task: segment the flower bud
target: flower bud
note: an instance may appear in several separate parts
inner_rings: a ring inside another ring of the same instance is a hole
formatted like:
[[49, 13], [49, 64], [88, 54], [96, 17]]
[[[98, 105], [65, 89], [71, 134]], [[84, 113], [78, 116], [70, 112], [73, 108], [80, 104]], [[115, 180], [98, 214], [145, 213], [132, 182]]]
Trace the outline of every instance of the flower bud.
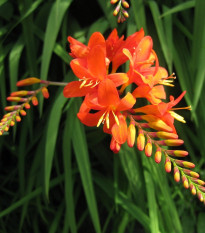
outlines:
[[26, 109], [30, 109], [30, 104], [29, 103], [25, 103], [24, 106]]
[[198, 198], [202, 203], [204, 200], [202, 193], [198, 190], [197, 189], [197, 194]]
[[156, 163], [160, 163], [161, 161], [162, 153], [160, 149], [157, 149], [156, 153], [155, 154], [155, 161]]
[[148, 140], [148, 141], [145, 147], [145, 154], [147, 157], [151, 157], [152, 153], [152, 145], [151, 140]]
[[13, 96], [15, 97], [12, 96], [11, 96], [7, 97], [8, 102], [9, 101], [18, 102], [24, 102], [28, 99], [24, 98], [18, 97]]
[[196, 195], [196, 189], [194, 185], [192, 184], [190, 184], [190, 188], [192, 195]]
[[179, 146], [183, 144], [185, 142], [183, 140], [179, 139], [166, 139], [168, 140], [164, 140], [165, 144], [168, 146]]
[[137, 139], [137, 147], [139, 151], [143, 151], [145, 146], [145, 137], [142, 130], [139, 130], [139, 133]]
[[135, 142], [136, 134], [136, 129], [134, 125], [134, 124], [131, 123], [128, 128], [127, 141], [127, 143], [129, 147], [133, 147]]
[[171, 171], [171, 161], [167, 155], [165, 162], [165, 171], [168, 173], [172, 172]]
[[20, 91], [12, 92], [10, 95], [10, 96], [15, 97], [25, 96], [28, 95], [28, 91], [26, 90], [22, 90]]
[[110, 148], [114, 153], [118, 153], [120, 151], [121, 147], [122, 146], [118, 143], [117, 142], [114, 138], [113, 136], [110, 143]]
[[42, 90], [41, 90], [44, 97], [44, 98], [48, 99], [49, 97], [49, 93], [47, 88], [45, 87], [43, 87]]
[[26, 116], [26, 111], [22, 109], [21, 108], [20, 113], [22, 116]]
[[183, 150], [168, 150], [166, 151], [169, 155], [173, 156], [178, 157], [186, 157], [188, 154], [188, 152]]
[[187, 177], [184, 175], [182, 175], [182, 180], [184, 188], [188, 189], [189, 187], [189, 183]]
[[32, 98], [32, 102], [34, 106], [37, 106], [38, 104], [38, 100], [36, 96], [33, 96]]
[[183, 172], [187, 175], [191, 176], [195, 178], [199, 178], [199, 174], [198, 173], [191, 170], [185, 169], [183, 169]]
[[38, 83], [42, 82], [41, 81], [40, 79], [34, 77], [30, 77], [32, 78], [28, 78], [23, 80], [18, 81], [17, 84], [18, 87], [22, 86], [26, 86]]
[[192, 163], [187, 161], [179, 160], [175, 160], [175, 163], [180, 166], [183, 167], [190, 168], [194, 168], [195, 166], [196, 165]]
[[174, 180], [177, 182], [181, 181], [180, 180], [180, 174], [179, 170], [177, 166], [175, 166], [174, 169]]
[[21, 118], [18, 114], [16, 117], [16, 121], [19, 122], [21, 121]]
[[152, 128], [159, 131], [164, 131], [171, 132], [174, 130], [169, 126], [164, 122], [165, 121], [159, 120], [154, 122], [149, 122], [148, 125]]
[[122, 3], [123, 7], [128, 8], [129, 8], [129, 5], [127, 1], [123, 0], [122, 1]]
[[156, 133], [159, 138], [166, 139], [177, 139], [178, 137], [178, 135], [174, 133], [172, 133], [161, 131], [160, 131], [156, 132]]

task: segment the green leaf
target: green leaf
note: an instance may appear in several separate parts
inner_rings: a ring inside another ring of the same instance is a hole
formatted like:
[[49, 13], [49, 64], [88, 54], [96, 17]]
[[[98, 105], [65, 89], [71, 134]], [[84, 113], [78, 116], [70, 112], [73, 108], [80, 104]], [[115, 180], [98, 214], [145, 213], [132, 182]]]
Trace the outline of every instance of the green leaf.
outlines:
[[[74, 150], [75, 152], [76, 158], [78, 165], [83, 186], [89, 210], [94, 227], [96, 232], [99, 233], [101, 232], [99, 217], [97, 207], [96, 199], [93, 186], [91, 171], [91, 163], [90, 165], [88, 150], [84, 130], [81, 124], [77, 118], [76, 119], [73, 126], [74, 129], [72, 137]], [[76, 114], [78, 110], [77, 105], [76, 103], [76, 108], [74, 112], [74, 114]]]
[[204, 20], [205, 5], [205, 1], [203, 0], [196, 0], [196, 4], [194, 18], [194, 28], [193, 49], [193, 66], [194, 72], [193, 76], [194, 80], [194, 92], [193, 109], [195, 109], [196, 108], [200, 98], [201, 93], [203, 89], [204, 82], [205, 76], [205, 26], [203, 18]]
[[57, 139], [58, 131], [61, 117], [62, 109], [64, 105], [67, 100], [63, 95], [63, 94], [62, 90], [59, 95], [58, 93], [55, 101], [52, 106], [51, 113], [50, 111], [47, 127], [46, 134], [45, 149], [44, 172], [44, 181], [45, 185], [44, 189], [46, 197], [48, 198], [49, 188], [50, 177], [51, 173], [53, 157], [55, 152], [55, 148]]
[[63, 233], [67, 233], [70, 227], [71, 233], [77, 233], [77, 227], [76, 223], [75, 214], [74, 195], [73, 188], [72, 167], [72, 158], [71, 150], [72, 152], [71, 143], [72, 136], [74, 129], [73, 127], [74, 123], [77, 119], [75, 114], [73, 114], [73, 109], [71, 104], [71, 106], [67, 112], [67, 116], [66, 118], [64, 131], [63, 138], [63, 158], [64, 162], [65, 182], [65, 205], [66, 209], [65, 216]]
[[191, 1], [189, 0], [189, 1], [182, 3], [178, 4], [180, 5], [175, 6], [172, 8], [168, 10], [160, 16], [161, 18], [172, 14], [186, 10], [194, 7], [195, 5], [195, 0], [191, 0]]
[[40, 78], [44, 80], [48, 79], [47, 78], [51, 56], [52, 55], [56, 39], [59, 32], [60, 28], [63, 18], [64, 15], [67, 11], [72, 1], [73, 0], [57, 0], [53, 5], [50, 13], [49, 16], [48, 20], [45, 34], [43, 51], [42, 58], [41, 71]]

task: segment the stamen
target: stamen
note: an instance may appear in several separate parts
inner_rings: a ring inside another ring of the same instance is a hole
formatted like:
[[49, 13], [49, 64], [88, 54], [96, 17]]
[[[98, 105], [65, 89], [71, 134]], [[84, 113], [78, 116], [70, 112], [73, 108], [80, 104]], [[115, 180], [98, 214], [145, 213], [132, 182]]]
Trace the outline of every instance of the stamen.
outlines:
[[81, 83], [80, 88], [81, 88], [86, 84], [86, 80], [85, 80]]
[[93, 83], [92, 79], [88, 84], [85, 85], [85, 87], [91, 86]]
[[97, 126], [98, 128], [104, 119], [104, 117], [106, 113], [105, 111], [102, 116], [100, 118], [98, 122]]
[[112, 112], [114, 117], [117, 124], [118, 126], [119, 124], [119, 119], [118, 118], [112, 110]]
[[90, 88], [94, 88], [96, 86], [100, 83], [100, 81], [96, 81], [96, 83]]
[[173, 111], [169, 111], [169, 112], [171, 115], [173, 117], [177, 120], [183, 123], [186, 123], [186, 121], [185, 121], [183, 116], [182, 118], [182, 116], [178, 114]]
[[106, 123], [108, 130], [110, 125], [109, 122], [109, 112], [107, 112], [105, 119], [106, 117]]
[[186, 107], [173, 108], [170, 110], [175, 110], [173, 111], [178, 110], [192, 110], [191, 105], [190, 105]]
[[164, 86], [169, 86], [173, 87], [174, 85], [170, 83], [173, 83], [173, 80], [162, 80], [158, 82], [160, 83], [158, 84], [166, 85]]

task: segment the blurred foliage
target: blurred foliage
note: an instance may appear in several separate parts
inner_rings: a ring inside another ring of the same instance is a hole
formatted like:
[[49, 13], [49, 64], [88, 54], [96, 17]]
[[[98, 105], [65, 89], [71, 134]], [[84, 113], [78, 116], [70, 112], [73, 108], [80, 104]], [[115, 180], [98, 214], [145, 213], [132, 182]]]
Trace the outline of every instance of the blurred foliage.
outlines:
[[[62, 87], [56, 88], [49, 88], [51, 95], [50, 99], [45, 101], [41, 98], [39, 108], [29, 109], [27, 117], [7, 134], [0, 138], [0, 233], [33, 232], [64, 233], [68, 232], [99, 233], [119, 233], [148, 232], [157, 233], [204, 232], [204, 207], [201, 203], [179, 184], [174, 183], [172, 175], [164, 173], [163, 163], [155, 164], [153, 158], [148, 158], [142, 153], [124, 146], [122, 151], [118, 154], [113, 155], [109, 148], [109, 137], [105, 136], [100, 129], [84, 127], [78, 120], [76, 116], [81, 99], [69, 100], [65, 99], [62, 94]], [[197, 164], [196, 171], [200, 173], [204, 180], [205, 136], [203, 130], [205, 126], [205, 110], [204, 106], [205, 98], [204, 86], [205, 68], [205, 27], [204, 20], [205, 0], [155, 0], [130, 0], [129, 19], [122, 24], [117, 24], [117, 19], [112, 14], [114, 7], [109, 0], [88, 1], [74, 0], [51, 0], [47, 1], [39, 0], [0, 0], [0, 75], [1, 115], [5, 113], [3, 109], [7, 105], [6, 96], [11, 92], [16, 90], [16, 81], [31, 76], [35, 76], [45, 80], [70, 81], [75, 79], [69, 67], [70, 59], [67, 38], [68, 34], [84, 43], [88, 41], [90, 35], [95, 31], [100, 31], [106, 36], [115, 26], [120, 34], [129, 35], [143, 27], [146, 33], [152, 36], [155, 50], [159, 56], [160, 64], [168, 69], [170, 73], [175, 72], [177, 77], [176, 84], [171, 90], [167, 89], [177, 97], [182, 90], [187, 90], [185, 104], [192, 105], [192, 113], [182, 112], [187, 120], [187, 124], [176, 124], [181, 138], [185, 141], [186, 148], [190, 153], [190, 161]]]

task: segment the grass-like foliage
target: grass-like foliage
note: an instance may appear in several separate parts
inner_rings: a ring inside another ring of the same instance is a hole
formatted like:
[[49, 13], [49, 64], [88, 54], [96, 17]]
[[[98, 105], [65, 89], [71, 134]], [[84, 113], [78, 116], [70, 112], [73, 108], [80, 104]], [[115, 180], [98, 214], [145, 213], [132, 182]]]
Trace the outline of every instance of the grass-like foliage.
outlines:
[[[71, 36], [86, 45], [90, 37], [96, 31], [101, 32], [106, 38], [115, 27], [120, 35], [129, 36], [143, 27], [145, 34], [151, 36], [159, 59], [160, 66], [166, 67], [170, 74], [174, 72], [177, 78], [174, 87], [167, 87], [166, 91], [177, 98], [183, 90], [187, 91], [183, 105], [192, 105], [192, 112], [181, 110], [187, 124], [176, 123], [177, 132], [184, 141], [182, 151], [189, 151], [189, 161], [197, 165], [191, 176], [196, 177], [199, 172], [201, 180], [205, 179], [204, 165], [205, 157], [205, 136], [204, 132], [205, 124], [204, 91], [205, 65], [205, 27], [204, 20], [205, 0], [175, 1], [163, 0], [132, 0], [128, 1], [102, 0], [93, 1], [67, 0], [46, 1], [38, 0], [1, 0], [0, 5], [0, 72], [1, 118], [4, 116], [0, 129], [4, 131], [0, 139], [0, 233], [28, 232], [91, 233], [131, 233], [135, 232], [170, 233], [174, 232], [199, 233], [204, 232], [204, 205], [180, 184], [174, 182], [173, 175], [165, 172], [168, 163], [175, 165], [175, 180], [179, 171], [176, 166], [183, 167], [183, 161], [169, 160], [169, 156], [162, 156], [162, 162], [157, 164], [153, 154], [150, 159], [134, 147], [123, 146], [118, 154], [113, 154], [109, 147], [110, 137], [104, 134], [100, 128], [84, 126], [76, 116], [82, 102], [81, 98], [68, 99], [63, 96], [63, 87], [65, 83], [77, 80], [69, 65], [71, 60], [67, 37]], [[39, 77], [29, 80], [33, 85], [20, 93], [15, 84], [28, 77]], [[14, 111], [15, 119], [4, 110], [7, 105], [6, 110]], [[6, 120], [13, 128], [8, 131], [4, 124]], [[25, 102], [25, 98], [34, 105], [39, 105], [34, 108]], [[122, 68], [128, 71], [130, 63], [126, 63]], [[6, 100], [20, 102], [11, 106]], [[180, 170], [186, 178], [190, 171]], [[193, 168], [191, 163], [184, 168]], [[15, 124], [16, 120], [22, 123]]]

